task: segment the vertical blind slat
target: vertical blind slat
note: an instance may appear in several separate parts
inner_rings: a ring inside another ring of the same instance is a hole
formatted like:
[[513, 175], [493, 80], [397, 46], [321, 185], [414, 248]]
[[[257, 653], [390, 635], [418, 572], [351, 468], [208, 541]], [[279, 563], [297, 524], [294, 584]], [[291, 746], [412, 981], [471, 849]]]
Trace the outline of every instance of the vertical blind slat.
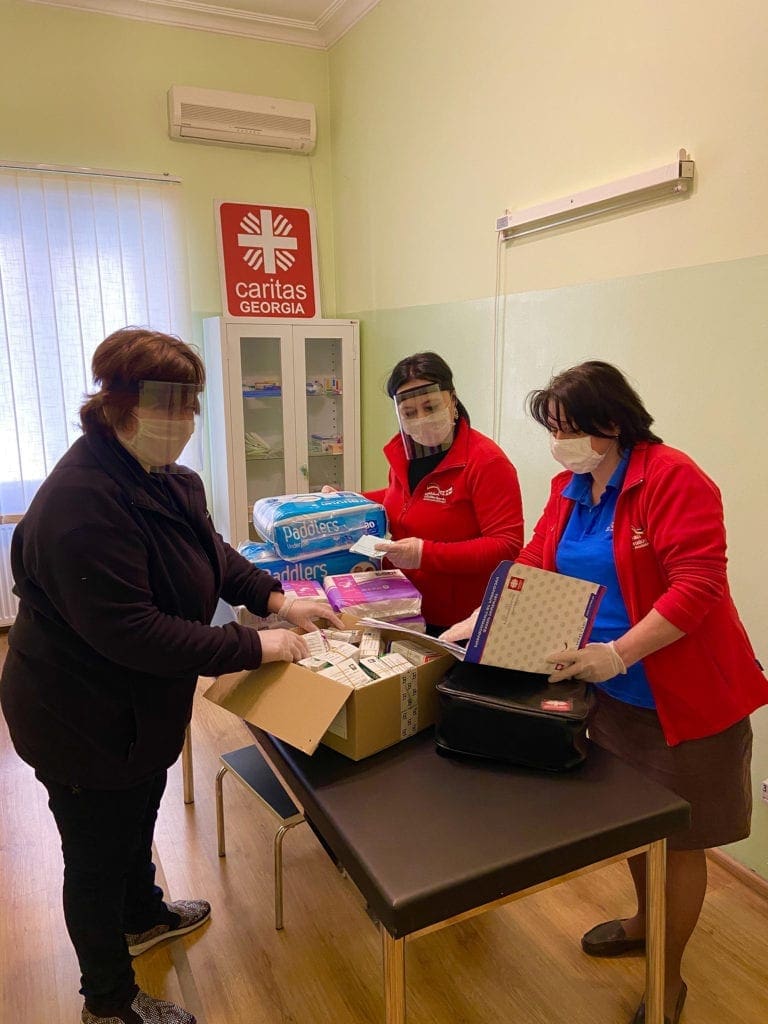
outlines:
[[72, 175], [31, 169], [0, 169], [0, 328], [0, 371], [5, 381], [3, 401], [11, 407], [0, 413], [0, 516], [22, 514], [44, 478], [75, 437], [83, 394], [91, 388], [90, 361], [95, 348], [106, 335], [130, 322], [187, 338], [190, 325], [187, 284], [187, 262], [181, 213], [181, 185], [163, 182], [137, 181], [122, 177]]

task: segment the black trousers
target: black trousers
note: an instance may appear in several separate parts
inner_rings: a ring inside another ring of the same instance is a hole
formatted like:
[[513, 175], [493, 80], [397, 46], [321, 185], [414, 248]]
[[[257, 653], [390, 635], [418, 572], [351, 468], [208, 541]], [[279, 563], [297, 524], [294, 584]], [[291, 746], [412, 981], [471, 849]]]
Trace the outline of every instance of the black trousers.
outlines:
[[125, 790], [95, 790], [72, 788], [37, 776], [48, 791], [50, 807], [61, 835], [64, 864], [63, 903], [67, 928], [81, 967], [81, 989], [88, 1010], [97, 1016], [110, 1016], [131, 1001], [137, 989], [124, 933], [141, 933], [160, 923], [175, 925], [179, 919], [164, 906], [162, 890], [155, 884], [155, 867], [152, 861], [152, 842], [159, 804], [166, 785], [167, 772], [163, 771], [144, 783]]

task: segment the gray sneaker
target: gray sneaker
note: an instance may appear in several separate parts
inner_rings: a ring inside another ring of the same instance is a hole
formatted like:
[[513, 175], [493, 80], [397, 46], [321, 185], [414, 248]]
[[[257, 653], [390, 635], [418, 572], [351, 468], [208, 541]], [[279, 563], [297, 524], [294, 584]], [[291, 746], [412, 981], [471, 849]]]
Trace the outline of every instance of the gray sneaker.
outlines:
[[180, 917], [178, 924], [174, 927], [168, 924], [159, 924], [144, 932], [135, 934], [129, 933], [125, 935], [130, 955], [136, 957], [160, 942], [186, 934], [200, 926], [209, 918], [211, 911], [211, 905], [205, 900], [181, 900], [165, 904], [168, 910]]
[[196, 1024], [196, 1018], [183, 1008], [171, 1002], [155, 999], [139, 989], [132, 1001], [129, 1008], [119, 1014], [106, 1017], [96, 1016], [83, 1007], [81, 1018], [81, 1024]]

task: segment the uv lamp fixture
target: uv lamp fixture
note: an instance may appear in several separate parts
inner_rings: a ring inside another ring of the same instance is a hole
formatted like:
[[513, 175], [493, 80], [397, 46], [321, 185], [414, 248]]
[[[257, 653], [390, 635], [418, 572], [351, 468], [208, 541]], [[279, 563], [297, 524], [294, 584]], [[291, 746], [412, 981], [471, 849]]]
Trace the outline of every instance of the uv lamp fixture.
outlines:
[[689, 192], [693, 185], [695, 164], [685, 149], [681, 149], [676, 162], [522, 210], [508, 211], [496, 220], [496, 229], [506, 241], [559, 226], [667, 198], [679, 197]]

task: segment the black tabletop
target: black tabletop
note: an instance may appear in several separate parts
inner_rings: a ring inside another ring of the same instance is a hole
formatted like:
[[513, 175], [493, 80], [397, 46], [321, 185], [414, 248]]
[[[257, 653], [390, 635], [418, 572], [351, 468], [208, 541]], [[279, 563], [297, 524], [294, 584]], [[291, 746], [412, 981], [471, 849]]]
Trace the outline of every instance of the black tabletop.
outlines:
[[629, 765], [593, 745], [586, 763], [569, 773], [551, 774], [479, 761], [448, 759], [436, 754], [431, 729], [358, 763], [322, 746], [310, 757], [255, 727], [249, 727], [305, 808], [305, 813], [330, 846], [387, 930], [397, 938], [481, 905], [669, 835], [689, 824], [689, 804], [674, 794], [644, 777]]

